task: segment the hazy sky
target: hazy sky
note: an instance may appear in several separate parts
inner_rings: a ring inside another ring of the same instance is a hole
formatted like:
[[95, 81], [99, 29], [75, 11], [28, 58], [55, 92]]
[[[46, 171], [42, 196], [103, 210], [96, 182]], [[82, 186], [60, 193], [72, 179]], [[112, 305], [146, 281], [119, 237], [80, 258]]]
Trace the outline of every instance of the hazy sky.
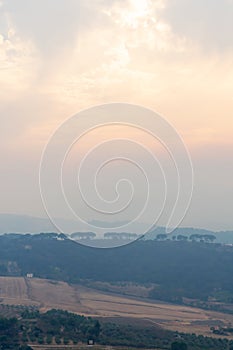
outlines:
[[195, 180], [192, 204], [182, 225], [218, 229], [233, 229], [233, 38], [233, 0], [227, 0], [77, 0], [0, 0], [0, 114], [1, 118], [0, 139], [1, 153], [0, 176], [0, 212], [46, 216], [41, 202], [38, 183], [38, 170], [42, 151], [51, 134], [62, 122], [82, 109], [109, 102], [124, 102], [141, 105], [153, 109], [166, 118], [176, 129], [183, 138], [190, 152], [194, 167]]

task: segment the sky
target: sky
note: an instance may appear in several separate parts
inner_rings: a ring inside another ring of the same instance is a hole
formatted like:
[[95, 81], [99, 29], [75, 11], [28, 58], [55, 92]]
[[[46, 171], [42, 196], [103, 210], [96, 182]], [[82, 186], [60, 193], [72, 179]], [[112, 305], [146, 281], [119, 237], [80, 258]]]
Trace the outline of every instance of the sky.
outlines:
[[[1, 120], [0, 137], [1, 156], [0, 171], [0, 212], [46, 217], [46, 213], [41, 199], [39, 185], [39, 169], [42, 153], [52, 134], [66, 120], [80, 111], [98, 105], [116, 102], [142, 106], [155, 111], [169, 122], [183, 139], [192, 159], [194, 175], [194, 187], [191, 205], [181, 225], [222, 230], [233, 229], [233, 140], [232, 136], [233, 128], [233, 0], [227, 0], [49, 0], [0, 0], [0, 116]], [[132, 130], [123, 129], [116, 131], [117, 137], [129, 136], [149, 146], [149, 137]], [[124, 177], [123, 170], [127, 170], [124, 164], [118, 164], [118, 168], [109, 172], [99, 187], [106, 186], [105, 195], [111, 192], [111, 178], [117, 171]], [[100, 139], [98, 132], [85, 140], [77, 150], [80, 154]], [[103, 130], [102, 137], [114, 138], [115, 130]], [[138, 203], [144, 199], [143, 190], [138, 195]], [[136, 147], [131, 153], [142, 157]], [[157, 148], [152, 145], [152, 152], [156, 153]], [[155, 180], [160, 181], [156, 169]], [[65, 217], [61, 210], [55, 213]], [[98, 219], [90, 215], [87, 220]]]

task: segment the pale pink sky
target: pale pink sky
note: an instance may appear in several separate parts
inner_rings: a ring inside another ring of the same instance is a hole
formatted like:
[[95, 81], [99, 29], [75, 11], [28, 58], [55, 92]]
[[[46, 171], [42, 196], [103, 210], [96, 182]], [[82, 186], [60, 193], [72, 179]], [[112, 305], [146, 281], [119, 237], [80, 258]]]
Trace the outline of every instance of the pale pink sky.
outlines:
[[233, 229], [233, 135], [233, 0], [79, 0], [40, 0], [0, 0], [0, 112], [1, 120], [0, 139], [1, 153], [0, 212], [45, 216], [38, 188], [38, 169], [42, 151], [50, 135], [64, 120], [83, 109], [102, 103], [125, 102], [144, 106], [153, 109], [166, 118], [176, 129], [183, 138], [190, 152], [194, 164], [195, 184], [193, 199], [188, 215], [184, 221], [185, 225], [218, 229]]

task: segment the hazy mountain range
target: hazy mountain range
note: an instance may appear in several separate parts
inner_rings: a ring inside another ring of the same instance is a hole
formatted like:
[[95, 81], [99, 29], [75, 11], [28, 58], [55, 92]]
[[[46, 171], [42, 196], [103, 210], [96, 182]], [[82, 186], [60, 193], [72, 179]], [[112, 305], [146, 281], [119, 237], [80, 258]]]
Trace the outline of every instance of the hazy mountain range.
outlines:
[[[9, 233], [30, 233], [53, 232], [60, 232], [52, 223], [49, 219], [30, 216], [25, 215], [7, 214], [0, 214], [0, 234]], [[220, 243], [233, 244], [233, 231], [219, 231], [217, 232], [209, 230], [197, 228], [186, 228], [180, 227], [175, 230], [170, 236], [179, 235], [183, 235], [190, 236], [194, 234], [205, 235], [211, 234], [216, 236], [215, 243]], [[57, 222], [61, 222], [61, 226], [68, 228], [70, 232], [76, 232], [78, 231], [76, 222], [63, 219], [58, 219]], [[145, 235], [145, 239], [155, 239], [158, 234], [165, 234], [166, 232], [164, 227], [157, 227]], [[103, 226], [101, 227], [106, 227], [106, 232], [108, 232], [108, 228], [109, 224], [97, 222]], [[123, 225], [123, 223], [113, 223], [114, 226], [119, 226]], [[92, 224], [96, 223], [91, 222]]]
[[[58, 232], [58, 230], [52, 223], [49, 219], [30, 216], [25, 215], [5, 214], [0, 214], [0, 234], [7, 233], [30, 233], [53, 232]], [[70, 226], [73, 224], [71, 221]], [[62, 218], [60, 221], [62, 222]]]

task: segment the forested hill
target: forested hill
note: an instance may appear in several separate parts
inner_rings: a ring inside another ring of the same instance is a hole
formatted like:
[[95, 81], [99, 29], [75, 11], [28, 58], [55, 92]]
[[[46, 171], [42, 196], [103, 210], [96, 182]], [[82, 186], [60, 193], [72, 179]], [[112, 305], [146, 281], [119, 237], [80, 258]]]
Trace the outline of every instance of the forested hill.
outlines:
[[152, 283], [156, 285], [151, 293], [151, 297], [166, 300], [173, 299], [178, 302], [182, 297], [195, 298], [206, 300], [211, 297], [216, 299], [221, 298], [228, 302], [233, 302], [233, 247], [217, 244], [193, 241], [138, 241], [119, 248], [105, 249], [97, 249], [84, 246], [67, 239], [64, 235], [59, 237], [55, 234], [25, 235], [12, 234], [0, 236], [0, 275], [24, 276], [28, 273], [32, 273], [37, 277], [55, 279], [75, 283], [85, 280], [114, 282], [121, 281], [129, 281], [142, 284]]

